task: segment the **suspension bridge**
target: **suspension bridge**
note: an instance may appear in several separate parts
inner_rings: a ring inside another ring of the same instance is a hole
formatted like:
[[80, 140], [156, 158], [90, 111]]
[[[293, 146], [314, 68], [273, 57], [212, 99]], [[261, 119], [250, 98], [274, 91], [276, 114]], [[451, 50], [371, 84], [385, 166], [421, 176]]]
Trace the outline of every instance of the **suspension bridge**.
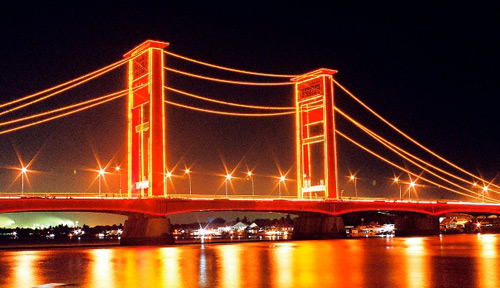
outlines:
[[[39, 125], [106, 104], [123, 97], [127, 97], [127, 126], [126, 161], [112, 172], [103, 167], [96, 169], [99, 192], [87, 193], [47, 193], [25, 192], [25, 184], [31, 167], [23, 164], [18, 175], [21, 181], [21, 191], [0, 194], [0, 213], [31, 211], [87, 211], [116, 213], [132, 215], [129, 220], [129, 237], [156, 237], [168, 232], [165, 215], [196, 211], [265, 211], [301, 214], [304, 223], [321, 223], [318, 228], [301, 228], [304, 233], [324, 232], [337, 235], [343, 228], [340, 216], [349, 213], [364, 211], [389, 211], [415, 213], [426, 219], [421, 221], [400, 221], [399, 229], [422, 233], [436, 233], [436, 216], [454, 212], [496, 214], [500, 213], [500, 204], [494, 195], [500, 193], [500, 186], [464, 169], [434, 152], [391, 123], [367, 105], [334, 78], [337, 71], [323, 68], [301, 75], [285, 75], [248, 71], [221, 66], [193, 59], [168, 51], [169, 43], [148, 40], [124, 55], [124, 59], [77, 78], [33, 94], [0, 104], [0, 130], [0, 136]], [[239, 172], [243, 177], [237, 175], [240, 163], [233, 169], [225, 168], [225, 173], [216, 176], [222, 180], [218, 188], [219, 194], [193, 193], [191, 179], [193, 171], [189, 167], [179, 168], [179, 162], [170, 167], [168, 139], [170, 129], [166, 107], [230, 117], [248, 118], [267, 117], [294, 117], [294, 143], [287, 143], [295, 148], [295, 171], [280, 171], [279, 175], [266, 177], [275, 184], [269, 187], [270, 191], [255, 191], [254, 180], [258, 175], [254, 169]], [[338, 153], [337, 143], [339, 138], [398, 172], [391, 180], [399, 190], [399, 194], [380, 198], [368, 197], [357, 190], [358, 177], [355, 172], [347, 178], [354, 186], [355, 194], [347, 197], [339, 187], [338, 159], [344, 156]], [[294, 100], [294, 106], [254, 105], [223, 100], [180, 89], [166, 80], [170, 75], [234, 86], [266, 87], [289, 87]], [[16, 118], [9, 116], [32, 105], [66, 92], [123, 66], [127, 69], [127, 88], [122, 90], [50, 110]], [[432, 157], [433, 161], [428, 161], [374, 131], [336, 105], [334, 98], [340, 91], [413, 146]], [[166, 64], [169, 57], [208, 69], [238, 74], [237, 80], [203, 75], [178, 69]], [[340, 130], [336, 124], [341, 119], [392, 155], [387, 156]], [[418, 199], [417, 188], [423, 186], [437, 188], [457, 196], [461, 200], [431, 199]], [[101, 191], [101, 182], [108, 173], [120, 174], [120, 189], [113, 193]], [[238, 178], [251, 182], [252, 193], [238, 194], [233, 185]], [[181, 191], [175, 187], [173, 178], [180, 173], [189, 181], [188, 189]], [[197, 106], [184, 103], [173, 99], [190, 99], [206, 105]], [[257, 81], [240, 80], [243, 76], [273, 80]], [[286, 182], [295, 184], [295, 194], [290, 194]], [[211, 109], [214, 105], [231, 108], [226, 110]], [[143, 231], [138, 226], [147, 227], [151, 233]]]

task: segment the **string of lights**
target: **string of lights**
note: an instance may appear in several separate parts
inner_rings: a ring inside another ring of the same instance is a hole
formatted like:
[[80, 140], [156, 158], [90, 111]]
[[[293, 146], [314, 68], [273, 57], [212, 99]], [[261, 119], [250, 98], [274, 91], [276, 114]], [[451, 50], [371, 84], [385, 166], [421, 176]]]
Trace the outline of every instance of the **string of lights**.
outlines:
[[165, 101], [166, 103], [175, 106], [191, 110], [208, 113], [222, 115], [230, 116], [251, 117], [260, 117], [281, 116], [295, 114], [295, 111], [282, 112], [270, 113], [244, 113], [232, 112], [220, 111], [202, 108], [195, 107], [178, 103], [166, 100]]
[[11, 112], [21, 109], [28, 106], [44, 100], [68, 90], [85, 83], [102, 75], [106, 73], [115, 69], [124, 63], [122, 61], [120, 65], [115, 65], [98, 73], [94, 73], [94, 74], [82, 80], [70, 85], [66, 87], [49, 94], [30, 101], [26, 103], [19, 105], [4, 111], [0, 112], [0, 116], [4, 115]]
[[477, 180], [482, 181], [489, 186], [493, 186], [500, 189], [500, 186], [493, 183], [494, 182], [487, 181], [476, 175], [462, 168], [441, 156], [431, 150], [418, 142], [414, 139], [399, 129], [377, 113], [358, 98], [352, 93], [344, 87], [337, 81], [334, 79], [331, 81], [340, 88], [352, 98], [379, 119], [387, 125], [396, 131], [401, 135], [425, 151], [429, 153], [440, 160], [461, 172]]
[[265, 73], [255, 72], [237, 69], [221, 66], [197, 60], [176, 54], [168, 51], [164, 51], [165, 54], [181, 59], [209, 67], [228, 71], [233, 72], [251, 75], [269, 77], [291, 78], [297, 77], [299, 75], [289, 75], [277, 74]]
[[182, 71], [172, 68], [168, 67], [164, 67], [165, 70], [183, 75], [196, 78], [205, 80], [212, 81], [229, 84], [245, 85], [256, 86], [278, 86], [293, 85], [296, 83], [290, 82], [258, 82], [240, 81], [223, 79], [204, 76], [190, 73]]
[[109, 71], [114, 69], [120, 66], [128, 61], [130, 59], [124, 59], [122, 60], [121, 60], [104, 67], [76, 78], [60, 84], [44, 90], [26, 96], [9, 102], [0, 104], [0, 108], [1, 108], [27, 100], [32, 98], [49, 92], [79, 81], [91, 76], [99, 73], [103, 71]]
[[[337, 112], [343, 116], [371, 136], [389, 149], [390, 149], [402, 157], [406, 159], [404, 156], [399, 153], [405, 154], [410, 157], [417, 161], [421, 162], [422, 164], [432, 168], [453, 178], [463, 182], [472, 186], [478, 185], [475, 183], [463, 178], [444, 170], [412, 154], [382, 137], [353, 119], [341, 111], [335, 108]], [[500, 191], [488, 187], [488, 191], [491, 191], [495, 193], [500, 193]], [[413, 164], [423, 168], [424, 170], [423, 166], [414, 163]], [[413, 163], [409, 158], [407, 160]], [[485, 183], [487, 181], [481, 180]], [[394, 151], [394, 149], [398, 151]]]
[[99, 102], [88, 105], [87, 106], [76, 109], [60, 114], [31, 123], [15, 127], [0, 131], [0, 135], [1, 135], [16, 131], [44, 123], [60, 118], [86, 110], [94, 107], [114, 100], [124, 96], [128, 94], [128, 92], [126, 91], [120, 94], [110, 98], [105, 99]]
[[[447, 179], [418, 163], [409, 158], [399, 151], [397, 150], [404, 150], [375, 133], [364, 126], [352, 118], [336, 107], [335, 108], [336, 112], [337, 112], [345, 118], [352, 122], [356, 126], [390, 150], [392, 151], [402, 158], [426, 172], [436, 177], [445, 182], [458, 188], [474, 194], [481, 195], [481, 194], [471, 190]], [[445, 171], [443, 173], [472, 185], [474, 183], [468, 182], [468, 181]], [[426, 162], [410, 153], [405, 151], [405, 154], [409, 154], [415, 159], [423, 163], [427, 163]], [[436, 167], [437, 169], [442, 170]]]
[[95, 98], [81, 102], [67, 106], [55, 109], [24, 117], [16, 119], [3, 122], [0, 122], [0, 126], [4, 126], [32, 119], [41, 117], [74, 108], [102, 100], [113, 97], [126, 92], [129, 90], [127, 89], [125, 90], [124, 90], [105, 95], [97, 98]]
[[[439, 184], [407, 169], [383, 157], [344, 134], [337, 130], [336, 129], [336, 133], [350, 142], [354, 144], [365, 151], [392, 166], [404, 172], [417, 178], [417, 180], [422, 180], [430, 184], [444, 189], [462, 196], [470, 197], [475, 199], [482, 200], [483, 196], [479, 197], [474, 195], [470, 195], [468, 194]], [[496, 203], [500, 202], [498, 200], [491, 198], [487, 196], [484, 196], [484, 199], [490, 202]]]
[[201, 96], [183, 91], [170, 87], [164, 86], [165, 89], [190, 97], [197, 99], [214, 103], [220, 104], [237, 107], [253, 109], [272, 110], [293, 110], [296, 108], [294, 107], [281, 107], [263, 106], [249, 105], [241, 104], [230, 102], [213, 99]]

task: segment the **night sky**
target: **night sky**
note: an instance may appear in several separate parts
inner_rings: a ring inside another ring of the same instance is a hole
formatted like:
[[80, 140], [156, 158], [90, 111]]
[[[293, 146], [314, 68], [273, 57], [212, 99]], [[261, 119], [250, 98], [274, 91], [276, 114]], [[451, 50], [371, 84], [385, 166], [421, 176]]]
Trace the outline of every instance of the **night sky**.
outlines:
[[[493, 179], [500, 170], [500, 141], [498, 108], [499, 26], [498, 9], [485, 4], [460, 4], [450, 1], [428, 4], [419, 1], [399, 3], [371, 3], [334, 1], [293, 4], [288, 1], [273, 3], [250, 1], [244, 3], [183, 1], [176, 4], [166, 0], [162, 5], [108, 1], [79, 4], [12, 3], [11, 8], [0, 11], [0, 24], [2, 36], [0, 75], [1, 103], [16, 99], [88, 73], [122, 59], [122, 55], [147, 39], [169, 42], [168, 50], [181, 55], [224, 66], [252, 71], [282, 74], [301, 74], [323, 67], [339, 71], [335, 78], [364, 102], [395, 125], [432, 150], [471, 172]], [[224, 163], [231, 170], [237, 166], [236, 176], [242, 177], [246, 169], [255, 169], [257, 194], [277, 195], [277, 181], [273, 177], [290, 170], [289, 178], [295, 178], [294, 155], [294, 116], [252, 119], [209, 115], [168, 106], [168, 167], [176, 166], [173, 190], [179, 193], [186, 193], [187, 181], [179, 168], [191, 167], [193, 171], [193, 189], [198, 193], [223, 195]], [[16, 152], [26, 165], [31, 159], [28, 192], [97, 192], [96, 174], [90, 170], [109, 163], [109, 171], [125, 161], [126, 102], [123, 98], [93, 109], [45, 124], [0, 136], [0, 192], [20, 192], [20, 178], [15, 181], [20, 165]], [[389, 177], [402, 174], [339, 138], [339, 186], [348, 196], [353, 194], [353, 185], [344, 177], [355, 171], [359, 177], [358, 188], [362, 196], [395, 196], [396, 188], [390, 185]], [[270, 88], [221, 85], [171, 74], [166, 74], [168, 86], [209, 97], [233, 102], [270, 106], [293, 106], [292, 87]], [[0, 116], [2, 122], [125, 89], [125, 68], [123, 67], [98, 80], [14, 113]], [[337, 88], [335, 102], [337, 106], [364, 124], [434, 164], [448, 168], [402, 139], [371, 116]], [[237, 80], [274, 81], [217, 71], [168, 57], [167, 66], [198, 74]], [[339, 117], [337, 124], [340, 130], [385, 155], [390, 155]], [[231, 111], [243, 111], [190, 100], [178, 95], [166, 94], [169, 99], [191, 105]], [[107, 174], [103, 192], [118, 191], [118, 174]], [[229, 193], [249, 193], [250, 185], [243, 179], [237, 179]], [[428, 188], [421, 197], [450, 198], [454, 196]], [[290, 180], [283, 194], [295, 194], [295, 184]]]

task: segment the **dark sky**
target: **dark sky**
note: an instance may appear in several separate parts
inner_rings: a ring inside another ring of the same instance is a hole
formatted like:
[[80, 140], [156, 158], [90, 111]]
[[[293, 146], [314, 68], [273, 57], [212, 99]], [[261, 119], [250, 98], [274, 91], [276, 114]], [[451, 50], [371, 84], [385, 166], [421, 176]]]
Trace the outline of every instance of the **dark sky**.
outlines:
[[[119, 1], [110, 1], [55, 4], [21, 1], [0, 12], [0, 27], [2, 35], [0, 75], [1, 103], [33, 93], [90, 72], [122, 59], [123, 54], [148, 38], [170, 42], [169, 51], [211, 63], [253, 71], [286, 74], [301, 74], [322, 67], [338, 70], [337, 80], [367, 104], [394, 124], [434, 151], [462, 167], [491, 179], [497, 174], [500, 166], [500, 143], [498, 107], [499, 27], [498, 8], [484, 4], [459, 4], [450, 0], [428, 4], [416, 1], [373, 3], [330, 1], [295, 4], [290, 1], [268, 3], [257, 1], [233, 2], [164, 1], [160, 4]], [[94, 155], [103, 163], [120, 164], [124, 159], [122, 145], [125, 139], [125, 98], [86, 112], [32, 128], [0, 136], [0, 191], [19, 191], [20, 181], [13, 182], [18, 172], [6, 168], [19, 167], [15, 150], [26, 163], [37, 154], [31, 168], [40, 172], [31, 175], [29, 191], [37, 192], [58, 191], [97, 191], [94, 174], [85, 170], [98, 168]], [[210, 175], [224, 172], [221, 157], [231, 170], [241, 161], [240, 174], [248, 167], [263, 175], [256, 185], [262, 195], [277, 194], [275, 180], [264, 176], [278, 175], [278, 164], [283, 171], [291, 169], [290, 178], [295, 177], [293, 135], [293, 116], [267, 119], [239, 119], [200, 114], [168, 106], [168, 125], [169, 165], [191, 166], [198, 174], [193, 174], [193, 188], [208, 194], [224, 194], [221, 179]], [[293, 91], [289, 88], [254, 88], [211, 84], [174, 75], [167, 75], [167, 85], [213, 98], [258, 105], [293, 106]], [[340, 188], [351, 194], [353, 189], [344, 176], [357, 171], [360, 178], [359, 187], [368, 196], [385, 195], [390, 187], [387, 180], [395, 171], [339, 139]], [[1, 116], [3, 121], [73, 103], [125, 88], [125, 70], [121, 68], [103, 79], [16, 113]], [[397, 137], [337, 89], [336, 105], [363, 123], [435, 164], [446, 166]], [[167, 59], [167, 65], [196, 73], [233, 79], [262, 80], [210, 70], [173, 59]], [[369, 141], [339, 118], [338, 128], [357, 139]], [[109, 174], [104, 191], [117, 191], [118, 176]], [[175, 178], [174, 183], [178, 193], [186, 189], [186, 178]], [[235, 184], [233, 192], [248, 191], [249, 183], [242, 180]], [[170, 99], [199, 106], [206, 104], [171, 95]], [[294, 194], [294, 184], [290, 182], [285, 193]]]

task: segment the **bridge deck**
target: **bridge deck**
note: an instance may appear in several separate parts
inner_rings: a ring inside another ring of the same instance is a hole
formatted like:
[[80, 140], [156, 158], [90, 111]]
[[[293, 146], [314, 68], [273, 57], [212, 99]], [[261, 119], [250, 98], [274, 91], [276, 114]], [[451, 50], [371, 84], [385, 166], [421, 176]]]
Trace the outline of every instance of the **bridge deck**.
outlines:
[[149, 199], [127, 198], [72, 197], [34, 198], [4, 197], [0, 199], [0, 213], [44, 211], [73, 211], [106, 212], [119, 214], [142, 213], [156, 216], [189, 212], [210, 211], [260, 211], [293, 213], [312, 212], [333, 215], [339, 215], [353, 212], [370, 211], [391, 211], [414, 212], [432, 215], [440, 215], [448, 213], [475, 213], [500, 214], [500, 204], [474, 203], [463, 202], [403, 201], [373, 200], [342, 200], [338, 201], [328, 200], [266, 199], [251, 199], [247, 198], [233, 199], [217, 199], [209, 198], [199, 199], [177, 198], [155, 198]]

